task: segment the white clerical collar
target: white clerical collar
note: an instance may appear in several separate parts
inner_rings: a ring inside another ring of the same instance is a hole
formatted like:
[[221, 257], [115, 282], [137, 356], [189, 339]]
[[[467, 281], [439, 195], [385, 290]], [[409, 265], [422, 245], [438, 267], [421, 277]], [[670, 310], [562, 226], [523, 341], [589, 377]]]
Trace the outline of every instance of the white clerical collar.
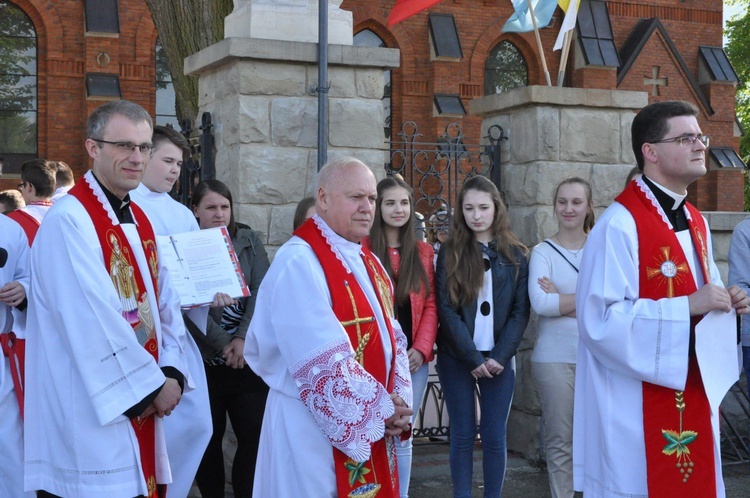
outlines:
[[648, 177], [649, 181], [655, 185], [658, 188], [667, 195], [675, 201], [672, 207], [673, 210], [678, 208], [682, 204], [686, 197], [685, 195], [678, 194], [661, 185], [655, 181], [650, 177]]
[[141, 183], [136, 187], [135, 191], [142, 196], [147, 199], [156, 199], [163, 198], [166, 194], [168, 197], [168, 192], [157, 192], [150, 190], [145, 184]]
[[316, 213], [313, 217], [313, 220], [320, 230], [332, 250], [337, 257], [344, 265], [348, 273], [352, 273], [351, 269], [343, 254], [345, 254], [349, 257], [357, 258], [362, 249], [360, 244], [348, 240], [338, 234]]

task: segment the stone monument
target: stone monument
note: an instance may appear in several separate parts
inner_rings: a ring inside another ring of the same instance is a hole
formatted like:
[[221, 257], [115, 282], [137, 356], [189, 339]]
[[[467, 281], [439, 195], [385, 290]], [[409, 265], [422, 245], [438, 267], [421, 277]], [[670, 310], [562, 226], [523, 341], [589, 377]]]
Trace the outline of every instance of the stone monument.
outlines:
[[[244, 37], [318, 43], [318, 15], [319, 1], [297, 0], [234, 0], [234, 11], [225, 18], [225, 38]], [[352, 27], [352, 12], [340, 9], [341, 0], [328, 0], [328, 44], [351, 45], [353, 36]]]
[[[225, 39], [187, 58], [184, 66], [185, 74], [199, 77], [199, 115], [208, 110], [212, 115], [216, 148], [216, 177], [229, 185], [235, 197], [237, 219], [250, 225], [260, 233], [271, 254], [291, 236], [293, 212], [299, 199], [313, 194], [317, 162], [317, 76], [318, 0], [235, 0], [235, 10], [226, 18]], [[378, 179], [383, 177], [387, 147], [383, 130], [384, 114], [382, 101], [384, 86], [384, 71], [399, 66], [399, 50], [352, 46], [352, 14], [339, 8], [341, 1], [330, 0], [329, 5], [329, 80], [328, 158], [345, 155], [356, 157], [372, 168]]]

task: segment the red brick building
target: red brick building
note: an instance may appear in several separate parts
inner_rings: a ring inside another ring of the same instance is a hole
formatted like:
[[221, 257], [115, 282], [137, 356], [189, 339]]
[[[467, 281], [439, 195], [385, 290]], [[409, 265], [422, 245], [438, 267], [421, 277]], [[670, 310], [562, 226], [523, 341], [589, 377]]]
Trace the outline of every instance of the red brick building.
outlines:
[[[88, 157], [83, 146], [87, 116], [105, 100], [120, 98], [132, 100], [142, 105], [153, 114], [156, 109], [155, 49], [157, 33], [144, 0], [94, 0], [78, 1], [52, 0], [0, 0], [0, 25], [6, 29], [0, 32], [1, 47], [15, 47], [27, 59], [16, 65], [0, 59], [0, 84], [33, 98], [0, 105], [0, 154], [4, 159], [3, 176], [0, 180], [0, 189], [15, 187], [21, 162], [35, 156], [65, 161], [80, 175], [88, 166]], [[31, 129], [21, 134], [11, 119], [12, 111], [21, 112]], [[19, 73], [19, 66], [23, 66], [29, 76], [12, 78]], [[86, 8], [91, 12], [86, 22]], [[0, 86], [0, 99], [5, 94]]]
[[[722, 0], [639, 0], [623, 1], [581, 0], [575, 48], [571, 49], [565, 79], [565, 86], [650, 92], [650, 102], [665, 100], [686, 100], [695, 104], [700, 112], [698, 119], [704, 133], [711, 136], [711, 172], [691, 188], [691, 199], [703, 210], [743, 210], [743, 180], [738, 151], [741, 128], [734, 113], [736, 77], [722, 50]], [[342, 8], [353, 11], [355, 33], [370, 29], [387, 47], [401, 49], [401, 67], [392, 72], [392, 122], [396, 131], [400, 123], [409, 120], [417, 122], [420, 130], [427, 137], [442, 134], [447, 124], [457, 121], [455, 115], [447, 117], [436, 116], [435, 94], [458, 96], [466, 109], [471, 98], [485, 95], [486, 66], [501, 43], [507, 42], [519, 53], [526, 65], [528, 85], [546, 85], [541, 56], [533, 33], [502, 33], [502, 27], [514, 11], [510, 0], [444, 0], [427, 10], [389, 29], [385, 24], [394, 0], [344, 0]], [[453, 16], [461, 57], [437, 58], [434, 35], [441, 29], [436, 14]], [[553, 85], [560, 67], [560, 51], [552, 52], [564, 14], [558, 7], [548, 28], [540, 29], [540, 37]], [[458, 119], [469, 142], [479, 143], [481, 118], [467, 115]]]
[[[11, 188], [17, 181], [16, 172], [21, 160], [34, 155], [66, 161], [80, 174], [88, 163], [83, 144], [87, 115], [105, 99], [120, 98], [134, 100], [154, 114], [157, 110], [156, 30], [143, 0], [0, 0], [1, 16], [8, 11], [21, 12], [33, 29], [19, 34], [0, 22], [0, 39], [35, 39], [34, 80], [24, 79], [26, 85], [33, 84], [34, 96], [10, 109], [3, 102], [3, 88], [20, 84], [8, 77], [6, 65], [0, 66], [0, 134], [15, 134], [15, 143], [0, 135], [0, 156], [5, 158], [5, 169], [0, 188]], [[700, 111], [699, 119], [703, 132], [711, 136], [711, 171], [692, 188], [691, 199], [703, 210], [742, 210], [743, 179], [737, 151], [741, 129], [734, 112], [736, 76], [727, 64], [722, 45], [722, 0], [646, 0], [618, 1], [582, 0], [576, 41], [570, 55], [565, 76], [565, 86], [650, 92], [650, 101], [681, 99], [694, 103]], [[459, 121], [468, 144], [480, 142], [481, 118], [461, 113], [471, 99], [513, 85], [545, 85], [542, 61], [533, 33], [502, 33], [502, 26], [514, 12], [510, 0], [447, 0], [391, 28], [385, 27], [388, 14], [396, 0], [344, 0], [342, 8], [353, 12], [355, 35], [361, 44], [376, 42], [401, 51], [401, 67], [391, 72], [390, 103], [392, 128], [397, 131], [403, 121], [415, 121], [427, 140], [433, 141], [450, 123]], [[553, 85], [560, 66], [560, 51], [552, 52], [564, 13], [558, 8], [549, 27], [540, 30], [540, 37]], [[9, 118], [15, 112], [34, 120], [36, 130], [21, 136]], [[171, 114], [159, 105], [159, 114]], [[169, 116], [159, 116], [157, 121], [169, 120]], [[31, 50], [23, 44], [24, 55]]]

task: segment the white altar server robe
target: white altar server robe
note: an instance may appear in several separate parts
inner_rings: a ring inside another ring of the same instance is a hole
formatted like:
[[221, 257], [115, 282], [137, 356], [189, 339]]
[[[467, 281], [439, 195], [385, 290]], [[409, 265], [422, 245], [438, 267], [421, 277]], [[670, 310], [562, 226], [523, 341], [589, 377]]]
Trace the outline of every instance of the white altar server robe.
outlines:
[[[23, 426], [8, 359], [0, 352], [0, 434], [0, 497], [18, 497], [31, 498], [35, 494], [23, 492]], [[7, 250], [7, 259], [0, 269], [0, 288], [13, 281], [19, 281], [24, 287], [28, 296], [30, 279], [28, 242], [25, 233], [19, 224], [4, 215], [0, 214], [0, 248]], [[15, 331], [19, 320], [25, 313], [0, 302], [0, 333]]]
[[[199, 350], [192, 336], [186, 334], [186, 363], [195, 388], [181, 397], [179, 407], [163, 420], [167, 447], [172, 475], [172, 482], [167, 488], [167, 498], [185, 498], [189, 492], [213, 430], [204, 364]], [[145, 185], [141, 184], [130, 193], [131, 198], [147, 215], [157, 236], [172, 235], [200, 229], [196, 219], [191, 210], [174, 199], [167, 193], [152, 192]], [[188, 310], [187, 314], [200, 329], [205, 332], [208, 312], [208, 305]]]

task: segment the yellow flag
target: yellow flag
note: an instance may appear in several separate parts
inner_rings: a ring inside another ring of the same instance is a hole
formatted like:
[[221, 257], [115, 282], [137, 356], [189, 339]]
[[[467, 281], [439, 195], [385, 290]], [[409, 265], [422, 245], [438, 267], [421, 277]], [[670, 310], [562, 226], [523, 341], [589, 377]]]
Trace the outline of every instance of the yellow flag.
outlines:
[[576, 23], [579, 3], [579, 0], [558, 0], [558, 4], [566, 13], [562, 23], [558, 37], [552, 51], [558, 50], [562, 48], [564, 38], [566, 33], [574, 28]]

